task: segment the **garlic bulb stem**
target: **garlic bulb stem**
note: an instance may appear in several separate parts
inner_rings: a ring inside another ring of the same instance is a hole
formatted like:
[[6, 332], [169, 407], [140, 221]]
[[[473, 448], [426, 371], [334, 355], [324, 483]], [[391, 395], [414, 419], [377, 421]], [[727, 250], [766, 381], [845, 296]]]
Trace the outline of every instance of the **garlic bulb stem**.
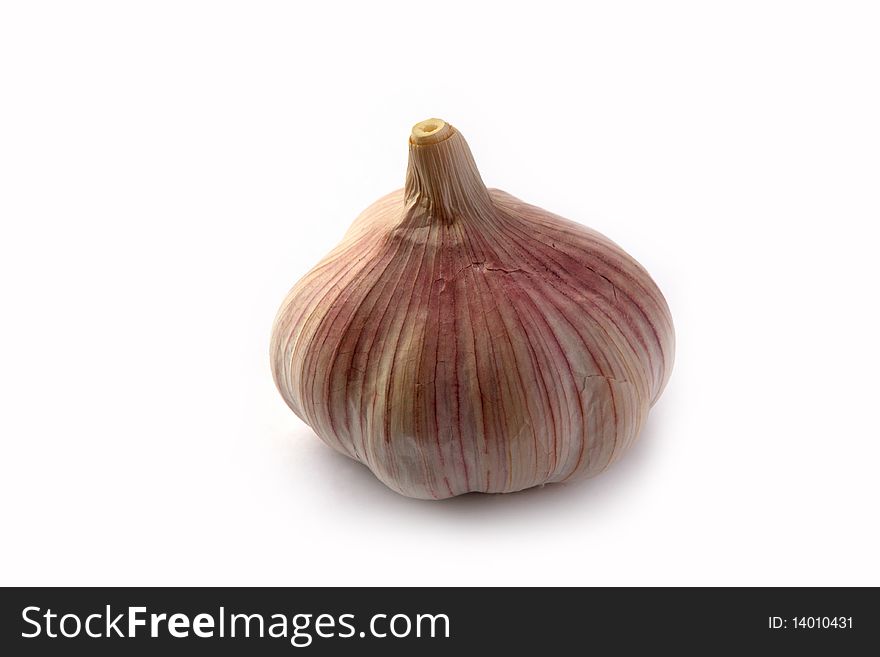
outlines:
[[452, 126], [438, 119], [429, 119], [418, 124], [413, 128], [409, 148], [409, 159], [405, 187], [405, 196], [407, 207], [404, 220], [406, 226], [424, 225], [432, 220], [453, 221], [457, 218], [485, 219], [494, 215], [494, 209], [469, 147], [459, 132]]

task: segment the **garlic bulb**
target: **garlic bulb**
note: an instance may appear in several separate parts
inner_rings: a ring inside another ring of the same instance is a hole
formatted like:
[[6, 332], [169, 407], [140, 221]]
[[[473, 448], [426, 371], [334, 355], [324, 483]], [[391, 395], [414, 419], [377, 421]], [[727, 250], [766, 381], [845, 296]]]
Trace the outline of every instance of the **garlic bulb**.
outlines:
[[600, 473], [633, 443], [670, 375], [674, 349], [673, 323], [664, 297], [645, 270], [621, 248], [597, 232], [527, 204], [502, 191], [485, 188], [465, 140], [450, 124], [431, 118], [412, 128], [405, 187], [378, 200], [356, 219], [340, 244], [296, 284], [281, 306], [272, 331], [271, 360], [276, 385], [290, 408], [332, 448], [365, 464], [386, 486], [414, 498], [439, 499], [470, 492], [508, 492]]

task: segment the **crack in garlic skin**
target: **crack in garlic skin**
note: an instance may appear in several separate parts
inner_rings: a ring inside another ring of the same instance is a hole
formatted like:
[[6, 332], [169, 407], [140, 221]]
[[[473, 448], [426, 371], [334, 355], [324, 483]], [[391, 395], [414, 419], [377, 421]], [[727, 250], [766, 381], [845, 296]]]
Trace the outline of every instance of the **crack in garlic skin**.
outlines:
[[273, 331], [271, 357], [275, 381], [288, 406], [334, 449], [364, 463], [389, 487], [412, 498], [441, 499], [469, 492], [508, 492], [601, 472], [633, 443], [670, 375], [674, 349], [673, 327], [666, 301], [646, 271], [619, 247], [599, 233], [483, 185], [464, 139], [453, 128], [449, 139], [425, 146], [411, 144], [407, 186], [380, 199], [357, 218], [340, 244], [293, 288], [279, 311]]

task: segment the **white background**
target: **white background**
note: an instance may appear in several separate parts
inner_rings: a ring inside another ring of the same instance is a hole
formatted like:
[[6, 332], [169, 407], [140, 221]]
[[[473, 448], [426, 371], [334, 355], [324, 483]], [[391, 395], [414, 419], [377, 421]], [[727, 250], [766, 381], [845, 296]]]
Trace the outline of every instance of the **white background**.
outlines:
[[[0, 390], [1, 584], [232, 585], [428, 584], [531, 585], [880, 585], [878, 379], [877, 255], [880, 202], [880, 9], [871, 2], [492, 3], [282, 2], [5, 3], [0, 11]], [[439, 503], [406, 499], [386, 489], [363, 467], [331, 451], [286, 408], [273, 386], [268, 363], [269, 329], [287, 289], [337, 242], [357, 212], [403, 183], [409, 127], [432, 115], [451, 121], [468, 139], [487, 184], [596, 228], [618, 242], [646, 266], [666, 294], [677, 326], [678, 353], [672, 379], [637, 446], [600, 478], [505, 496], [470, 496]]]

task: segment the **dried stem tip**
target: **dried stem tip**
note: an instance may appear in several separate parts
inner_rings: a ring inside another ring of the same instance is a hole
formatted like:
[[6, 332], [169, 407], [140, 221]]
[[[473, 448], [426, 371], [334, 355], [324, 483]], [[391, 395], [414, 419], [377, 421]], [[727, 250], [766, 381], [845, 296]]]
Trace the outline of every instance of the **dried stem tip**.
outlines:
[[418, 145], [424, 145], [435, 144], [445, 140], [453, 134], [453, 128], [442, 120], [436, 118], [432, 118], [420, 122], [413, 126], [410, 139], [411, 143]]

